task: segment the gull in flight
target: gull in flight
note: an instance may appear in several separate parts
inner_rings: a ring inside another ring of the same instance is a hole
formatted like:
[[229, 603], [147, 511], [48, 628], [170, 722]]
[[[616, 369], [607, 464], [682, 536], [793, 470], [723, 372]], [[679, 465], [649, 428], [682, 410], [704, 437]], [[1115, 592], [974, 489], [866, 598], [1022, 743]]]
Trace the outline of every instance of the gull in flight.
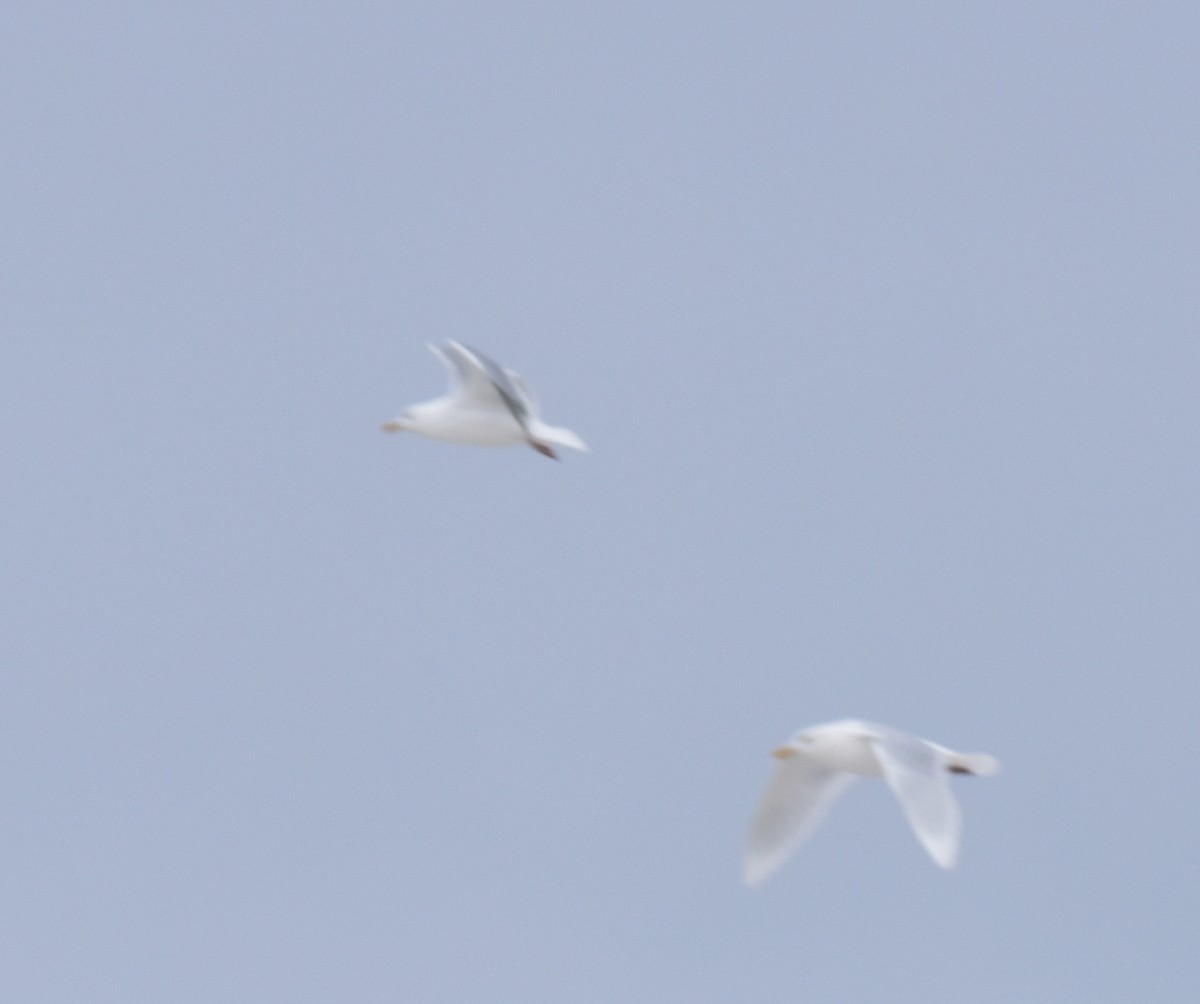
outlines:
[[547, 457], [557, 459], [555, 446], [587, 451], [587, 445], [572, 431], [547, 425], [540, 420], [537, 403], [523, 379], [513, 371], [502, 367], [480, 352], [451, 340], [443, 346], [428, 345], [449, 371], [450, 381], [447, 393], [442, 397], [410, 406], [381, 427], [387, 432], [409, 431], [452, 443], [481, 446], [504, 446], [526, 444]]
[[835, 800], [858, 775], [885, 778], [918, 839], [938, 866], [952, 868], [957, 856], [960, 831], [960, 813], [949, 784], [950, 773], [990, 776], [999, 770], [999, 762], [988, 754], [962, 754], [885, 726], [857, 720], [844, 720], [803, 729], [774, 751], [778, 761], [753, 819], [744, 861], [744, 879], [752, 888], [759, 885], [812, 834]]

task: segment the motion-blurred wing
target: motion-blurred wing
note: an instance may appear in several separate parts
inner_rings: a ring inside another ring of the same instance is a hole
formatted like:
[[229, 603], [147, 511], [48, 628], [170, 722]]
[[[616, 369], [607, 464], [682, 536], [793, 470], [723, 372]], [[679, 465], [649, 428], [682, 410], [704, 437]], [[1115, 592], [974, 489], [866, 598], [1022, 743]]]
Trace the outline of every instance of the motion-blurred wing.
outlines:
[[784, 862], [804, 842], [823, 819], [834, 801], [854, 779], [854, 775], [829, 769], [800, 754], [780, 759], [762, 796], [749, 836], [743, 871], [745, 882], [752, 887], [759, 885]]
[[539, 407], [537, 401], [528, 385], [521, 376], [514, 371], [506, 368], [504, 372], [515, 389], [528, 415], [532, 418], [536, 418], [539, 413]]
[[527, 432], [531, 415], [520, 391], [510, 377], [508, 372], [494, 361], [479, 351], [456, 342], [450, 341], [447, 345], [451, 351], [460, 355], [492, 385], [493, 392], [511, 413], [513, 417]]
[[446, 366], [450, 377], [448, 394], [459, 407], [475, 410], [508, 410], [507, 406], [487, 373], [474, 355], [455, 342], [449, 340], [444, 347], [430, 343], [428, 347]]
[[960, 813], [950, 787], [949, 777], [942, 754], [933, 746], [917, 738], [888, 730], [872, 741], [886, 779], [899, 801], [906, 817], [920, 841], [935, 862], [945, 868], [952, 868], [957, 858], [960, 829]]

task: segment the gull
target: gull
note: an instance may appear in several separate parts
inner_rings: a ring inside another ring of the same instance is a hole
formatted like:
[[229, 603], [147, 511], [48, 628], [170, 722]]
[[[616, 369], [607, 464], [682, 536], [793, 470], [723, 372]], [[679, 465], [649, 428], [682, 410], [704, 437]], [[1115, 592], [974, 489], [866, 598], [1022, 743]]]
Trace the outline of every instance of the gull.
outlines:
[[546, 456], [557, 460], [555, 446], [587, 451], [585, 443], [572, 431], [547, 425], [540, 420], [537, 403], [523, 379], [513, 371], [502, 367], [481, 352], [454, 341], [447, 341], [444, 346], [429, 344], [429, 348], [447, 368], [450, 378], [448, 392], [442, 397], [410, 406], [381, 427], [387, 432], [407, 431], [458, 444], [482, 446], [504, 446], [526, 444]]
[[916, 836], [934, 861], [944, 868], [953, 868], [958, 850], [961, 817], [949, 784], [949, 773], [989, 776], [999, 771], [999, 762], [988, 754], [963, 754], [885, 726], [849, 719], [816, 726], [798, 732], [773, 752], [779, 761], [764, 792], [751, 827], [744, 862], [744, 880], [752, 887], [758, 886], [804, 842], [823, 819], [834, 801], [858, 775], [884, 778], [896, 796]]

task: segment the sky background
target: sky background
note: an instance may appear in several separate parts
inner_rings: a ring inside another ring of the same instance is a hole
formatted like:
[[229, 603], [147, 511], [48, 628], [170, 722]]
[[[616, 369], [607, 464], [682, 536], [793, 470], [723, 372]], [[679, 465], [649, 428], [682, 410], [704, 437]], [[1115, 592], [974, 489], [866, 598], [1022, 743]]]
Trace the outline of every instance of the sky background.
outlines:
[[[954, 1002], [1191, 1001], [1197, 984], [1200, 599], [1200, 284], [1200, 9], [1189, 3], [16, 3], [6, 9], [0, 52], [4, 144], [0, 152], [0, 434], [4, 464], [0, 580], [0, 998], [24, 1002]], [[758, 892], [740, 884], [742, 841], [777, 743], [798, 727], [852, 715], [1002, 759], [999, 778], [955, 780], [966, 824], [958, 870], [933, 867], [881, 783], [858, 784], [807, 846]], [[427, 340], [472, 343], [527, 377], [550, 422], [575, 429], [593, 448], [555, 464], [528, 450], [472, 449], [379, 432], [379, 422], [445, 387]]]

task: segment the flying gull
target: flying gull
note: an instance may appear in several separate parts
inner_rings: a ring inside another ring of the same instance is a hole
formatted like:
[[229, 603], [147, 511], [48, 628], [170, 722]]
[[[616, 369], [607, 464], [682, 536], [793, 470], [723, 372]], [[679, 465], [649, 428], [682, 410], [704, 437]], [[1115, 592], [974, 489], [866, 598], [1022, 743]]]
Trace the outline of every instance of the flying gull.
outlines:
[[892, 789], [919, 841], [938, 865], [951, 869], [957, 857], [961, 817], [949, 784], [949, 773], [991, 775], [1000, 770], [998, 760], [986, 754], [962, 754], [885, 726], [857, 720], [843, 720], [801, 730], [773, 753], [779, 759], [753, 820], [744, 861], [744, 878], [749, 886], [758, 886], [811, 835], [836, 799], [858, 775], [883, 777]]
[[448, 393], [442, 397], [411, 406], [381, 427], [388, 432], [407, 431], [458, 444], [482, 446], [505, 446], [526, 444], [548, 457], [557, 459], [555, 446], [587, 451], [587, 446], [575, 433], [567, 429], [550, 426], [540, 421], [537, 403], [523, 379], [513, 371], [502, 367], [481, 352], [449, 340], [444, 346], [429, 345], [430, 350], [443, 362], [450, 374]]

